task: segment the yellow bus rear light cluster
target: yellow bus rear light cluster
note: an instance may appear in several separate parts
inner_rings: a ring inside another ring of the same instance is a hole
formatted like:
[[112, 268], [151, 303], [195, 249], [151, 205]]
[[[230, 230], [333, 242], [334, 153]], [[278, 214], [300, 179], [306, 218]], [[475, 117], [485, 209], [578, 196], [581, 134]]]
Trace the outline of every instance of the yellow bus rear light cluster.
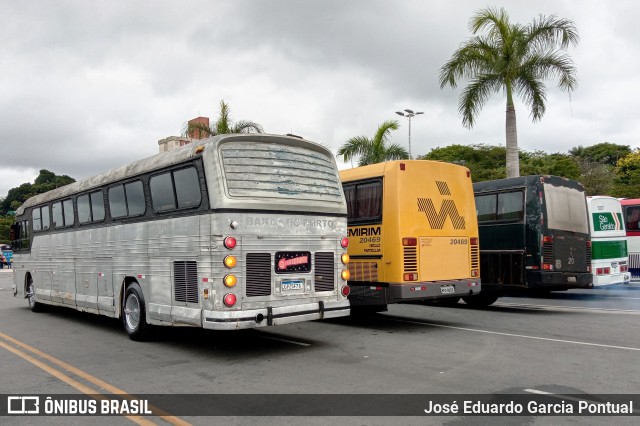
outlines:
[[403, 246], [417, 246], [417, 238], [413, 237], [406, 237], [402, 239], [402, 242]]
[[235, 256], [234, 256], [229, 255], [224, 258], [224, 265], [228, 268], [232, 268], [236, 266], [237, 264], [237, 260]]
[[404, 273], [403, 276], [404, 281], [417, 281], [418, 279], [418, 274], [416, 273]]
[[350, 276], [350, 271], [346, 269], [341, 271], [341, 278], [346, 281], [349, 280]]
[[236, 285], [237, 283], [237, 279], [235, 275], [229, 274], [224, 277], [224, 285], [228, 287], [232, 287]]
[[472, 269], [471, 272], [471, 276], [474, 277], [478, 277], [479, 275], [479, 270], [477, 269]]

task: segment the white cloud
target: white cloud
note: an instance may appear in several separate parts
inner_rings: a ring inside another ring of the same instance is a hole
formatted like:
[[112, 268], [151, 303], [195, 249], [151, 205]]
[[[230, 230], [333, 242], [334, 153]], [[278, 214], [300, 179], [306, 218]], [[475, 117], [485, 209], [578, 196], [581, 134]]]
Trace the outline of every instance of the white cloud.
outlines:
[[[3, 41], [0, 59], [0, 137], [3, 143], [0, 164], [0, 197], [23, 182], [32, 181], [40, 168], [81, 178], [157, 153], [157, 140], [180, 132], [183, 123], [198, 115], [214, 117], [221, 98], [230, 104], [233, 118], [255, 120], [271, 133], [296, 133], [337, 150], [350, 136], [371, 135], [382, 121], [398, 118], [402, 127], [393, 134], [393, 142], [407, 144], [407, 122], [393, 113], [406, 107], [426, 112], [412, 121], [412, 149], [414, 156], [451, 143], [504, 143], [504, 100], [500, 93], [491, 97], [471, 131], [462, 127], [456, 103], [461, 89], [438, 88], [438, 69], [468, 36], [467, 20], [482, 5], [470, 0], [425, 2], [416, 0], [387, 1], [370, 0], [306, 2], [280, 0], [112, 2], [103, 0], [89, 3], [80, 1], [28, 2], [0, 1], [0, 36]], [[595, 0], [580, 2], [542, 0], [516, 3], [502, 1], [514, 22], [527, 23], [539, 14], [555, 14], [575, 21], [582, 37], [579, 46], [570, 50], [578, 69], [580, 87], [569, 97], [549, 84], [547, 111], [540, 123], [531, 123], [527, 108], [517, 104], [519, 140], [522, 149], [566, 152], [575, 145], [587, 146], [605, 141], [637, 147], [636, 89], [640, 45], [634, 19], [640, 8], [634, 1], [607, 3]]]

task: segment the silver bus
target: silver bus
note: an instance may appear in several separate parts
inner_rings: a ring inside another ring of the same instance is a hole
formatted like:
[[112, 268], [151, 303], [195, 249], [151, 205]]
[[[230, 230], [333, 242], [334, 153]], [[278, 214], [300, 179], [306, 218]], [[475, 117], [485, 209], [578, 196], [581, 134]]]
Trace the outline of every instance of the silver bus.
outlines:
[[28, 199], [16, 212], [16, 221], [11, 230], [14, 255], [14, 296], [26, 298], [33, 312], [45, 305], [56, 305], [122, 319], [127, 335], [136, 341], [148, 337], [149, 325], [192, 326], [221, 330], [253, 328], [350, 315], [349, 303], [346, 206], [334, 158], [326, 147], [295, 137], [258, 134], [220, 135], [111, 170]]

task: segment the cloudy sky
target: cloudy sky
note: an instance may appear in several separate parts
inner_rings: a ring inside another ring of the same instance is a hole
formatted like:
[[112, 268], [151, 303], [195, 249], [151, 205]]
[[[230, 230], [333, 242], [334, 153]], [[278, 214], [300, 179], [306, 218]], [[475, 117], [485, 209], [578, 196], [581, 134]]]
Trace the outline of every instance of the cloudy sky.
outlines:
[[413, 156], [450, 144], [504, 144], [504, 97], [496, 93], [484, 107], [473, 130], [463, 128], [456, 109], [460, 89], [438, 88], [438, 70], [469, 35], [468, 18], [484, 6], [505, 6], [513, 22], [527, 23], [540, 14], [554, 14], [574, 21], [582, 37], [579, 46], [569, 50], [577, 68], [580, 86], [570, 97], [549, 82], [547, 111], [541, 122], [532, 124], [524, 104], [516, 104], [520, 148], [562, 153], [577, 145], [588, 146], [605, 141], [639, 147], [640, 33], [637, 28], [638, 2], [627, 0], [613, 2], [553, 0], [483, 3], [471, 0], [356, 0], [112, 1], [68, 1], [0, 0], [0, 198], [11, 188], [33, 180], [42, 168], [79, 179], [158, 153], [158, 139], [178, 134], [186, 121], [197, 116], [215, 117], [221, 98], [230, 104], [232, 118], [259, 121], [268, 133], [294, 133], [336, 149], [352, 136], [372, 136], [380, 122], [398, 118], [402, 124], [391, 141], [407, 145], [407, 121], [393, 112], [407, 108], [425, 112], [411, 122]]

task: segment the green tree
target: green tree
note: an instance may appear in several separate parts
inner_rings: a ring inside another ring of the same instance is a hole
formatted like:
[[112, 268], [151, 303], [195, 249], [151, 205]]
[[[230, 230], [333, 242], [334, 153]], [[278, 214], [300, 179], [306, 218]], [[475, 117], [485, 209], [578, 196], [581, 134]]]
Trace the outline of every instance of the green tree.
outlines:
[[[559, 88], [571, 92], [577, 85], [574, 63], [565, 51], [569, 45], [576, 45], [579, 39], [577, 30], [572, 21], [557, 18], [554, 14], [548, 17], [541, 15], [529, 25], [511, 24], [505, 9], [487, 8], [479, 11], [471, 18], [469, 26], [474, 36], [463, 44], [440, 70], [439, 81], [442, 89], [446, 86], [457, 87], [458, 81], [463, 78], [472, 80], [462, 92], [459, 103], [459, 111], [462, 116], [463, 125], [469, 128], [473, 127], [477, 116], [491, 93], [502, 91], [506, 94], [506, 168], [508, 177], [520, 176], [519, 170], [516, 117], [513, 99], [514, 93], [519, 94], [531, 110], [531, 117], [534, 122], [540, 120], [545, 111], [546, 91], [544, 80], [557, 76]], [[475, 35], [482, 31], [483, 35]]]
[[14, 210], [25, 201], [32, 196], [49, 191], [56, 188], [75, 182], [76, 180], [66, 175], [57, 175], [45, 169], [42, 169], [33, 184], [29, 183], [24, 183], [17, 187], [10, 189], [6, 197], [0, 203], [0, 214], [4, 215], [10, 210]]
[[364, 136], [359, 136], [351, 138], [339, 148], [337, 156], [342, 156], [344, 161], [346, 162], [359, 156], [358, 166], [378, 163], [391, 160], [404, 159], [409, 159], [409, 154], [403, 147], [397, 144], [389, 144], [388, 140], [390, 132], [399, 128], [399, 123], [395, 120], [386, 121], [379, 126], [373, 138], [368, 138]]
[[579, 146], [572, 148], [569, 152], [572, 156], [581, 158], [592, 163], [603, 163], [611, 166], [615, 166], [618, 160], [625, 157], [632, 152], [628, 145], [619, 145], [607, 142], [605, 142], [586, 147]]
[[619, 197], [632, 198], [640, 198], [640, 149], [639, 149], [618, 160], [615, 170], [614, 186], [612, 190], [612, 195]]
[[200, 132], [209, 136], [213, 136], [221, 134], [242, 133], [263, 133], [263, 129], [261, 125], [255, 122], [246, 120], [239, 120], [234, 122], [230, 117], [230, 109], [227, 103], [221, 100], [220, 105], [219, 115], [216, 121], [209, 126], [202, 123], [187, 123], [183, 131], [183, 136], [188, 136], [194, 133]]
[[591, 161], [582, 157], [577, 157], [576, 161], [578, 162], [580, 170], [580, 176], [578, 179], [584, 186], [586, 195], [604, 195], [611, 194], [613, 186], [614, 167], [605, 163]]

